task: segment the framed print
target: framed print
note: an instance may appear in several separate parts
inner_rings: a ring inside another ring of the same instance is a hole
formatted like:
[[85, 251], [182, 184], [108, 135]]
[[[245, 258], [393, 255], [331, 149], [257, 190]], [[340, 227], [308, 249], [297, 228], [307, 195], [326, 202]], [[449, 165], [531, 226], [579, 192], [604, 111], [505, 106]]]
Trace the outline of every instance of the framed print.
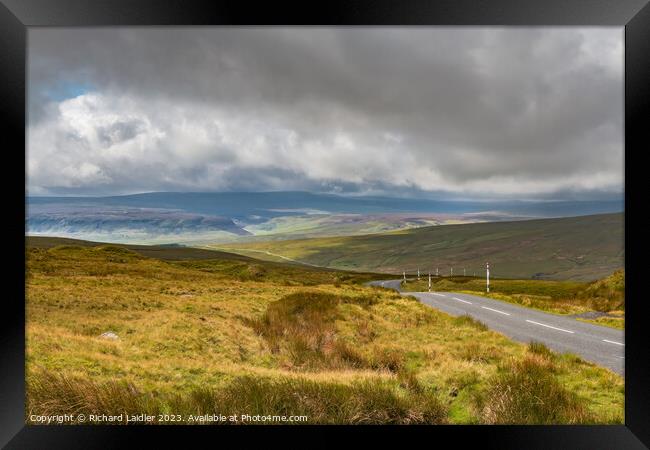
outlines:
[[6, 195], [25, 215], [7, 214], [7, 284], [17, 291], [5, 298], [2, 333], [2, 444], [9, 448], [120, 448], [137, 439], [166, 443], [198, 433], [212, 439], [312, 432], [335, 445], [339, 432], [403, 439], [412, 435], [499, 448], [646, 448], [649, 444], [649, 370], [642, 276], [645, 243], [643, 154], [648, 105], [650, 9], [645, 0], [552, 2], [331, 2], [317, 6], [220, 2], [158, 2], [4, 1], [1, 7], [2, 98], [7, 157]]

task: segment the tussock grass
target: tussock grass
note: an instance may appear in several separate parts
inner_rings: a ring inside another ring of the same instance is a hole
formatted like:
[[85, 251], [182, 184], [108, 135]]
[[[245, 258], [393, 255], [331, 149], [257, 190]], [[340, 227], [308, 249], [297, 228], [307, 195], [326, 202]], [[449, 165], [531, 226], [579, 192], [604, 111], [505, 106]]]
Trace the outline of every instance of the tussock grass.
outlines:
[[468, 315], [462, 315], [454, 318], [454, 324], [461, 326], [470, 326], [478, 330], [483, 331], [487, 331], [488, 327], [482, 322]]
[[[317, 423], [482, 423], [482, 409], [476, 407], [475, 396], [487, 392], [506, 365], [532, 357], [564, 388], [578, 396], [599, 423], [622, 423], [624, 385], [621, 376], [569, 355], [542, 356], [467, 318], [455, 318], [391, 291], [358, 285], [356, 275], [334, 281], [335, 272], [304, 269], [236, 258], [177, 262], [92, 247], [72, 247], [61, 249], [33, 248], [27, 250], [26, 341], [27, 395], [31, 412], [42, 414], [84, 411], [103, 413], [124, 409], [147, 414], [185, 412], [197, 414], [218, 405], [232, 414], [305, 412]], [[120, 338], [108, 341], [99, 336], [109, 330]], [[39, 379], [40, 367], [47, 374]]]
[[[284, 349], [289, 356], [294, 369], [312, 369], [328, 367], [358, 366], [363, 358], [338, 337], [334, 321], [340, 316], [337, 307], [341, 302], [354, 303], [354, 298], [316, 292], [296, 292], [269, 304], [262, 318], [245, 320], [249, 326], [266, 340], [272, 352], [279, 352]], [[363, 303], [369, 302], [364, 299]]]
[[592, 303], [594, 311], [613, 311], [625, 309], [625, 275], [624, 270], [617, 270], [611, 275], [603, 279], [590, 283], [587, 287], [578, 294], [578, 298], [587, 299]]
[[34, 414], [38, 415], [75, 414], [113, 414], [128, 413], [137, 414], [144, 411], [150, 414], [158, 414], [162, 412], [161, 404], [150, 395], [146, 395], [141, 392], [131, 383], [113, 381], [99, 384], [87, 378], [71, 377], [42, 370], [39, 370], [27, 377], [27, 400], [26, 417]]
[[613, 328], [624, 330], [625, 328], [625, 319], [623, 315], [618, 315], [616, 316], [606, 316], [600, 317], [593, 319], [589, 319], [577, 318], [578, 321], [583, 321], [583, 322], [606, 326]]
[[[342, 318], [338, 305], [345, 304], [356, 305], [366, 309], [378, 302], [377, 297], [372, 295], [357, 296], [357, 297], [336, 295], [319, 292], [300, 291], [286, 296], [277, 301], [270, 303], [262, 317], [258, 319], [244, 319], [244, 322], [265, 339], [272, 352], [278, 353], [283, 352], [289, 357], [291, 370], [314, 370], [326, 368], [371, 368], [377, 370], [386, 370], [396, 373], [404, 366], [404, 358], [400, 351], [387, 348], [375, 349], [370, 357], [365, 356], [340, 337], [336, 327], [335, 321]], [[363, 323], [369, 327], [367, 318]]]
[[398, 373], [404, 370], [405, 364], [405, 354], [400, 350], [395, 348], [385, 347], [375, 348], [373, 354], [370, 359], [368, 365], [374, 369], [383, 370], [387, 370], [394, 373]]
[[465, 360], [475, 363], [488, 364], [496, 361], [500, 361], [503, 355], [497, 347], [489, 347], [475, 343], [468, 343], [467, 345], [463, 346], [459, 353], [460, 357]]
[[281, 378], [272, 380], [247, 376], [237, 378], [222, 389], [199, 388], [182, 395], [170, 394], [143, 393], [131, 384], [114, 382], [101, 384], [85, 379], [74, 379], [61, 375], [40, 371], [29, 379], [27, 418], [32, 414], [46, 415], [63, 413], [78, 414], [136, 415], [144, 411], [155, 416], [162, 413], [182, 415], [184, 420], [190, 415], [214, 414], [233, 415], [239, 414], [260, 415], [305, 415], [309, 424], [443, 424], [447, 422], [447, 408], [435, 395], [402, 393], [392, 383], [362, 381], [347, 385], [332, 383], [320, 383], [304, 379]]
[[531, 341], [528, 345], [528, 351], [534, 354], [542, 356], [548, 358], [552, 358], [553, 354], [551, 350], [544, 344], [539, 342]]
[[[537, 352], [519, 361], [516, 361], [502, 367], [498, 375], [491, 380], [485, 397], [480, 400], [482, 422], [488, 424], [576, 424], [593, 423], [597, 420], [588, 410], [586, 401], [564, 387], [554, 375], [554, 365], [550, 363], [546, 357], [540, 357]], [[534, 353], [539, 351], [540, 347], [534, 346]]]

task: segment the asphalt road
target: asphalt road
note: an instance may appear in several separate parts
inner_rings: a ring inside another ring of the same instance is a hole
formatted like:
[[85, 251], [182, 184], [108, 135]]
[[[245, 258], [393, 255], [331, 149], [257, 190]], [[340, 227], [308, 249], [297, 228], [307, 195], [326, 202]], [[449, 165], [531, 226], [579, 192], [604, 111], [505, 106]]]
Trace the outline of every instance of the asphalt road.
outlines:
[[484, 323], [491, 329], [499, 332], [517, 341], [525, 343], [532, 341], [541, 342], [557, 352], [569, 352], [579, 355], [584, 359], [608, 368], [619, 374], [624, 375], [625, 350], [624, 331], [578, 321], [572, 318], [549, 313], [479, 296], [448, 292], [403, 292], [400, 288], [400, 280], [390, 280], [386, 281], [375, 281], [368, 284], [394, 289], [405, 295], [415, 296], [423, 303], [454, 316], [468, 315]]

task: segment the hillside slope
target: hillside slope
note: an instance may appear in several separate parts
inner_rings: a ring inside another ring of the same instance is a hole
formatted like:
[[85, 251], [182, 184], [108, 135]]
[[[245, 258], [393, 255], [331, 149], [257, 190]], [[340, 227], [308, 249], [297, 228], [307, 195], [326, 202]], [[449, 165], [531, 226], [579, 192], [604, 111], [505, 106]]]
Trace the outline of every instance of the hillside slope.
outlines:
[[391, 291], [359, 285], [368, 277], [250, 260], [237, 257], [174, 261], [149, 258], [122, 246], [65, 245], [27, 248], [26, 342], [27, 418], [35, 414], [151, 414], [160, 422], [159, 413], [183, 415], [180, 421], [189, 424], [188, 414], [306, 415], [307, 423], [623, 423], [624, 384], [620, 376], [570, 355], [553, 353], [540, 344], [520, 345], [466, 317], [454, 318]]
[[264, 235], [272, 239], [295, 239], [317, 237], [357, 235], [398, 230], [445, 223], [463, 223], [619, 212], [622, 208], [622, 201], [466, 201], [366, 196], [349, 196], [300, 192], [154, 192], [140, 194], [106, 197], [27, 197], [25, 223], [28, 234], [40, 236], [58, 236], [111, 243], [150, 244], [182, 243], [192, 245], [201, 245], [206, 243], [247, 241], [257, 235]]
[[456, 274], [484, 275], [486, 261], [490, 262], [492, 276], [511, 278], [566, 279], [589, 281], [605, 277], [624, 265], [623, 213], [575, 217], [519, 221], [436, 226], [396, 232], [359, 236], [218, 245], [218, 247], [257, 257], [263, 256], [264, 251], [312, 264], [340, 269], [372, 271], [391, 273], [414, 273], [418, 268], [424, 273], [438, 269], [448, 275], [452, 267]]

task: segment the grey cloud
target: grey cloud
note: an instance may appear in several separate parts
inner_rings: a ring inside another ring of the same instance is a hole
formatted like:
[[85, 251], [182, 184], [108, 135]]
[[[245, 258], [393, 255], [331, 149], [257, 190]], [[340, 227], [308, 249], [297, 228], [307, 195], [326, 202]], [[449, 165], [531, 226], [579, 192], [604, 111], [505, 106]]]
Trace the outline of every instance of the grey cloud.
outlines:
[[108, 147], [117, 143], [129, 140], [135, 137], [142, 129], [142, 122], [138, 120], [133, 121], [119, 121], [107, 126], [99, 126], [96, 130], [98, 138], [104, 145]]
[[[377, 186], [395, 190], [444, 191], [477, 195], [492, 187], [495, 195], [516, 195], [518, 182], [529, 195], [545, 196], [556, 190], [564, 196], [569, 189], [610, 192], [622, 190], [622, 28], [372, 28], [288, 28], [30, 29], [29, 34], [29, 127], [44, 140], [62, 126], [51, 91], [64, 84], [87, 85], [106, 98], [128, 98], [139, 120], [110, 118], [122, 110], [109, 110], [95, 127], [100, 143], [109, 148], [102, 153], [86, 143], [89, 150], [68, 158], [85, 158], [102, 170], [106, 191], [156, 190], [171, 187], [187, 190], [339, 189], [374, 192]], [[46, 173], [34, 168], [33, 188], [44, 189]], [[28, 157], [44, 158], [46, 152], [36, 147], [28, 150]], [[113, 148], [128, 139], [142, 139], [138, 146]], [[95, 189], [92, 176], [77, 189]], [[201, 129], [189, 131], [178, 124], [185, 120]], [[60, 137], [61, 153], [71, 152]], [[358, 168], [346, 167], [341, 158]]]

